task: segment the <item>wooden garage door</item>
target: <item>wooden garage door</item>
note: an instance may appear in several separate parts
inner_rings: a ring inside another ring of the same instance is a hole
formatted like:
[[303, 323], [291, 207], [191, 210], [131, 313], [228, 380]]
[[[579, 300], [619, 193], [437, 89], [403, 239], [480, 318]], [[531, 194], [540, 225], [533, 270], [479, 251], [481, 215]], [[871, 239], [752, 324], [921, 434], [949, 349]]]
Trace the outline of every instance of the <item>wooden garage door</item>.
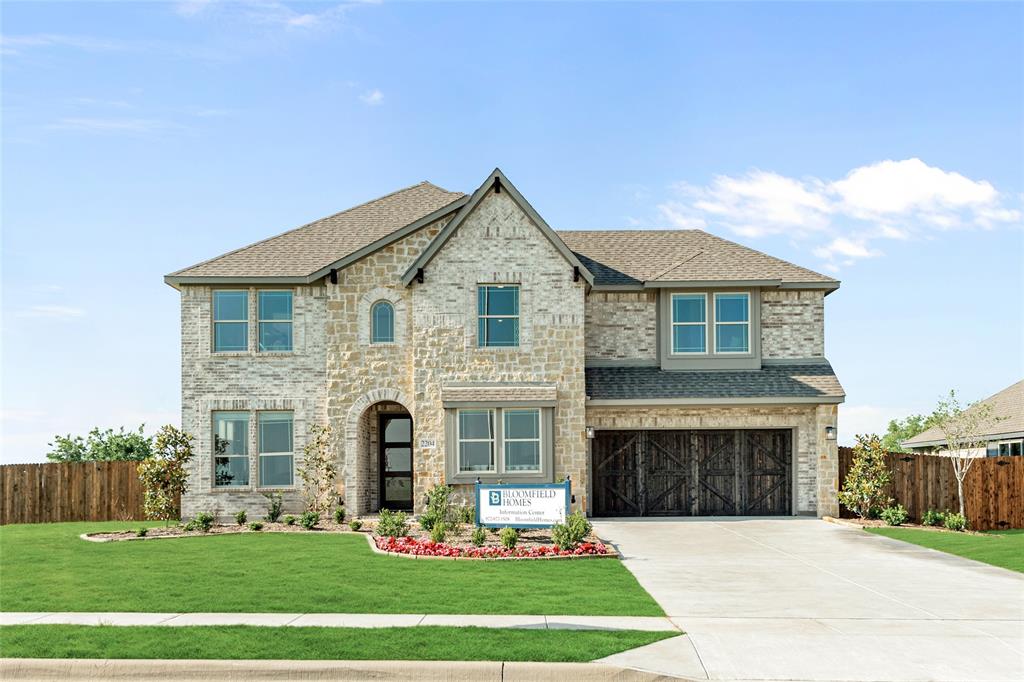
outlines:
[[789, 430], [650, 431], [598, 431], [592, 445], [593, 513], [598, 516], [701, 515], [786, 515], [791, 513], [792, 485], [792, 436]]

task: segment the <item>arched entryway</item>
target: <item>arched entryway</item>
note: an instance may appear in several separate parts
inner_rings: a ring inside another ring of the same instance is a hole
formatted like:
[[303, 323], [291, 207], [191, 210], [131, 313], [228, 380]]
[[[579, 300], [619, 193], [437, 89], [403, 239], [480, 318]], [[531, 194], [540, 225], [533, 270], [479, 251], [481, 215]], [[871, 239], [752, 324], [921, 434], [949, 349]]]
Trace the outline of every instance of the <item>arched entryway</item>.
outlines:
[[345, 471], [346, 503], [353, 514], [373, 513], [383, 508], [398, 510], [411, 510], [413, 506], [414, 472], [413, 448], [414, 424], [402, 392], [391, 389], [381, 389], [368, 394], [355, 403], [349, 411], [345, 442]]

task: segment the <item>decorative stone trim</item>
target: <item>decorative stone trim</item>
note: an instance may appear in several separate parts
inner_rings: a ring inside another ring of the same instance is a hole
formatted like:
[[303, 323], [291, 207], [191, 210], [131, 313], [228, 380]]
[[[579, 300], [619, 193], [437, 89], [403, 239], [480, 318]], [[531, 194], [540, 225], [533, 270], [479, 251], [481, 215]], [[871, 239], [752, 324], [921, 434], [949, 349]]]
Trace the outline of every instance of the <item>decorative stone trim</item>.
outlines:
[[[397, 346], [407, 343], [407, 326], [408, 314], [406, 301], [398, 290], [382, 287], [377, 287], [361, 295], [357, 307], [358, 324], [357, 329], [357, 343], [362, 346], [375, 345]], [[394, 341], [386, 344], [371, 344], [371, 313], [373, 305], [380, 301], [390, 302], [394, 309]]]

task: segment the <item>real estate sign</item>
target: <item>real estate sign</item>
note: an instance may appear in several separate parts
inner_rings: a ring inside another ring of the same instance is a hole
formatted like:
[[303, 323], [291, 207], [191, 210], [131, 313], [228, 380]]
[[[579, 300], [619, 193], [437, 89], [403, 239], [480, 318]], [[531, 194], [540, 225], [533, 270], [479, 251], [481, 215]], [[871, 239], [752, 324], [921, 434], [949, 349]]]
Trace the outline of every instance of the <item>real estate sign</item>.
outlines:
[[551, 484], [487, 484], [477, 483], [476, 488], [476, 524], [491, 527], [537, 528], [549, 527], [557, 523], [564, 523], [566, 517], [569, 513], [571, 498], [571, 482], [567, 480], [561, 483]]

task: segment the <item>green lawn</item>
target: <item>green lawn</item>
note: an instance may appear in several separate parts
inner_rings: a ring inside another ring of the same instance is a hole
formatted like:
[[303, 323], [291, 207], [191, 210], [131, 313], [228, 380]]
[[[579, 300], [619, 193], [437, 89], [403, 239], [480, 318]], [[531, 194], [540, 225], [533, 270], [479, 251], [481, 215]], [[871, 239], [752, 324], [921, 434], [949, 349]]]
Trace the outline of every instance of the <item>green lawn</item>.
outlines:
[[350, 534], [248, 534], [94, 544], [77, 538], [83, 532], [137, 527], [141, 524], [85, 522], [0, 526], [0, 611], [262, 612], [608, 615], [664, 615], [662, 610], [617, 559], [538, 561], [478, 561], [414, 560], [373, 554], [363, 537]]
[[243, 626], [142, 627], [47, 625], [0, 626], [0, 656], [19, 658], [211, 659], [448, 660], [585, 662], [677, 635], [670, 632], [495, 629], [468, 627], [417, 627], [372, 629], [350, 628], [274, 628]]
[[1024, 572], [1024, 529], [988, 532], [983, 535], [965, 534], [950, 532], [935, 532], [915, 529], [899, 528], [869, 528], [869, 532], [986, 563], [1019, 572]]

